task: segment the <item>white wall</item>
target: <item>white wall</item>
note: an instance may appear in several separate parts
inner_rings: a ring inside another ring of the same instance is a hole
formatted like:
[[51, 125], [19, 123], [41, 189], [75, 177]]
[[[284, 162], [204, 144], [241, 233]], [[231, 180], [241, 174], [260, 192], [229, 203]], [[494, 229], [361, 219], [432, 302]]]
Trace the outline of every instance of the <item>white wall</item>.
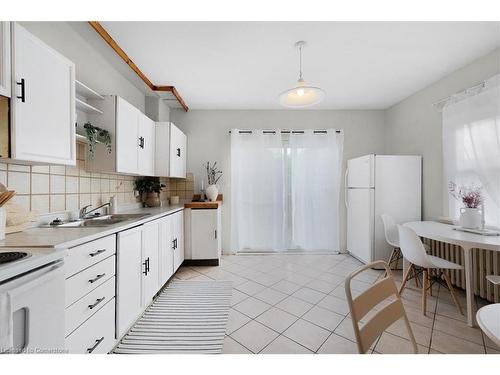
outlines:
[[[207, 180], [204, 170], [203, 163], [217, 161], [224, 174], [220, 184], [221, 191], [224, 195], [223, 214], [223, 250], [228, 251], [230, 247], [230, 188], [229, 184], [230, 162], [230, 139], [229, 132], [230, 128], [249, 129], [316, 129], [335, 128], [344, 130], [344, 162], [350, 158], [370, 153], [383, 153], [385, 144], [384, 135], [384, 111], [322, 111], [258, 110], [192, 110], [187, 113], [181, 110], [171, 110], [170, 119], [187, 134], [188, 142], [188, 154], [187, 169], [195, 175], [195, 192], [199, 191], [201, 179]], [[341, 208], [342, 228], [341, 226], [341, 247], [345, 250], [345, 208], [342, 203]], [[258, 183], [267, 183], [263, 181]]]
[[76, 69], [76, 78], [95, 90], [102, 94], [115, 94], [120, 95], [143, 112], [145, 108], [145, 90], [141, 88], [142, 84], [127, 65], [119, 60], [118, 56], [86, 22], [21, 22], [22, 26], [53, 48], [75, 63]]
[[443, 199], [447, 184], [443, 179], [442, 146], [442, 115], [432, 106], [435, 102], [459, 91], [477, 84], [486, 79], [500, 72], [500, 48], [493, 52], [475, 61], [416, 93], [399, 103], [386, 110], [386, 152], [392, 154], [419, 154], [423, 156], [423, 216], [425, 220], [434, 219], [447, 214], [447, 207], [443, 207], [448, 201]]

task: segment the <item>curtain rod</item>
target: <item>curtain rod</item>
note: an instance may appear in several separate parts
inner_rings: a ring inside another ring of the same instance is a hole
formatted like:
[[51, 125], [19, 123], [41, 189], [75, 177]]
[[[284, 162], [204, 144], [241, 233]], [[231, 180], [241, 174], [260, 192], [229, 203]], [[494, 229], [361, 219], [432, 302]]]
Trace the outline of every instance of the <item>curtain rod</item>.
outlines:
[[[300, 130], [292, 131], [288, 130], [283, 130], [282, 129], [281, 134], [304, 134], [304, 130]], [[254, 132], [251, 130], [243, 130], [239, 131], [239, 134], [251, 134]], [[325, 134], [328, 132], [325, 130], [314, 130], [313, 133], [316, 134]], [[276, 131], [271, 131], [273, 130], [268, 131], [264, 130], [262, 134], [276, 134]], [[337, 130], [334, 132], [339, 133], [343, 132], [341, 131], [343, 130]], [[229, 134], [231, 134], [231, 130], [230, 129]]]

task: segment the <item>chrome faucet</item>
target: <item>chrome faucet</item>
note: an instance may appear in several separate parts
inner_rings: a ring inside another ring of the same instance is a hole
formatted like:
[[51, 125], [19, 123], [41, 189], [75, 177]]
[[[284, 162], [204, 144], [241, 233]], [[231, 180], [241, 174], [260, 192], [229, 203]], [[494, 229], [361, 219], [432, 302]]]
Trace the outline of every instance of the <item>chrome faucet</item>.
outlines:
[[79, 219], [82, 220], [87, 218], [89, 214], [98, 210], [106, 206], [110, 206], [110, 205], [109, 201], [108, 203], [105, 203], [91, 210], [87, 211], [88, 208], [93, 206], [91, 205], [87, 205], [80, 209], [79, 214]]

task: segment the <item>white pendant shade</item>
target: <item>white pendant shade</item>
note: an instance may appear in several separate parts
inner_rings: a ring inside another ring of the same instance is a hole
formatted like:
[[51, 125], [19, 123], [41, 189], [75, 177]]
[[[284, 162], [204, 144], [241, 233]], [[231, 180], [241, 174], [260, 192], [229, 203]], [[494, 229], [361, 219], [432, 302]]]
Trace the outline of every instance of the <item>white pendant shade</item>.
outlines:
[[300, 108], [312, 106], [322, 101], [325, 96], [325, 92], [321, 88], [307, 85], [306, 84], [302, 77], [302, 48], [307, 43], [303, 41], [299, 41], [294, 44], [299, 50], [300, 61], [299, 66], [299, 79], [295, 87], [281, 93], [279, 97], [280, 104], [286, 107], [293, 108]]
[[299, 84], [295, 87], [291, 89], [287, 90], [280, 94], [280, 104], [286, 107], [294, 108], [298, 108], [311, 106], [316, 104], [322, 101], [325, 96], [325, 92], [321, 88], [310, 86], [306, 86], [304, 82], [299, 80]]

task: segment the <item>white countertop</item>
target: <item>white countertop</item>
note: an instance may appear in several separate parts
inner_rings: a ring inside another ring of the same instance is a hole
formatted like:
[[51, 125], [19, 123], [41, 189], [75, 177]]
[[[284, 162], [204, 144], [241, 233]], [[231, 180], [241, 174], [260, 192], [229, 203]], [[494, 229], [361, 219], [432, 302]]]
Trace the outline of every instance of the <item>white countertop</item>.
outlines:
[[103, 227], [76, 227], [32, 228], [18, 233], [8, 234], [4, 240], [0, 241], [0, 248], [69, 248], [109, 235], [113, 234], [144, 223], [184, 209], [184, 205], [171, 205], [155, 208], [139, 208], [119, 212], [130, 214], [150, 214], [147, 216], [129, 220]]

